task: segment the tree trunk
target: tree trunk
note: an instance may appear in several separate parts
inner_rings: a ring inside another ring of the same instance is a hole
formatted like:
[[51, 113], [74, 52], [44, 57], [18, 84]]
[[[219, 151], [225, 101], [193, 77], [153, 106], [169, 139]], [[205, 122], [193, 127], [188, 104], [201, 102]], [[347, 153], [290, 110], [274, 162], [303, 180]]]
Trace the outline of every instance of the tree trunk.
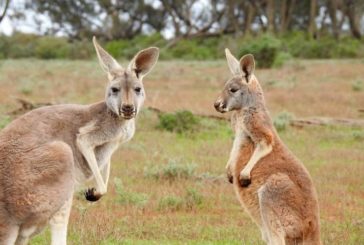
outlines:
[[308, 30], [310, 38], [314, 38], [316, 30], [316, 21], [315, 23], [316, 12], [317, 0], [311, 0], [310, 3], [310, 11], [309, 22], [309, 26]]
[[6, 15], [6, 13], [8, 9], [10, 2], [10, 0], [6, 0], [5, 5], [3, 12], [0, 16], [0, 24]]
[[346, 0], [346, 7], [347, 5], [346, 11], [346, 15], [348, 16], [350, 27], [353, 37], [358, 38], [356, 39], [361, 39], [361, 35], [358, 23], [357, 17], [355, 13], [355, 1], [353, 0]]
[[286, 18], [287, 4], [287, 0], [283, 0], [281, 1], [280, 16], [280, 32], [282, 33], [284, 32], [284, 28], [286, 25]]
[[273, 33], [274, 31], [275, 22], [274, 7], [274, 0], [266, 0], [267, 6], [266, 4], [266, 9], [268, 24], [267, 28], [268, 32]]
[[235, 16], [235, 12], [234, 14], [235, 8], [235, 1], [233, 0], [228, 0], [226, 4], [227, 4], [227, 15], [228, 21], [226, 30], [232, 31], [237, 34], [238, 30], [238, 21], [236, 17]]
[[295, 0], [282, 0], [281, 9], [281, 25], [280, 32], [282, 33], [286, 32], [289, 26], [295, 4]]
[[245, 16], [244, 23], [244, 33], [245, 35], [249, 35], [251, 31], [251, 28], [253, 20], [255, 16], [255, 8], [249, 3], [248, 2], [244, 10], [244, 18]]
[[337, 39], [339, 38], [339, 32], [336, 15], [337, 9], [337, 0], [329, 0], [327, 5], [328, 11], [331, 21], [332, 30], [334, 38]]

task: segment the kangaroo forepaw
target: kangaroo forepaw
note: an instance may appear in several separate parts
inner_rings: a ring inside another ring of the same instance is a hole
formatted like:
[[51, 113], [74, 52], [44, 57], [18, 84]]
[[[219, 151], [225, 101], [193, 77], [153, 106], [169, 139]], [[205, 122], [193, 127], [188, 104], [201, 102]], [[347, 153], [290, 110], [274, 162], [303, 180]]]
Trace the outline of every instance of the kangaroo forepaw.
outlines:
[[100, 193], [96, 192], [96, 189], [94, 188], [90, 188], [86, 190], [84, 194], [86, 199], [87, 200], [91, 202], [94, 202], [99, 200], [102, 196]]
[[240, 182], [241, 187], [248, 187], [251, 183], [251, 179], [250, 178], [244, 179], [246, 178], [240, 178], [239, 182]]
[[229, 183], [233, 184], [233, 176], [229, 173], [227, 173], [227, 178], [229, 182]]

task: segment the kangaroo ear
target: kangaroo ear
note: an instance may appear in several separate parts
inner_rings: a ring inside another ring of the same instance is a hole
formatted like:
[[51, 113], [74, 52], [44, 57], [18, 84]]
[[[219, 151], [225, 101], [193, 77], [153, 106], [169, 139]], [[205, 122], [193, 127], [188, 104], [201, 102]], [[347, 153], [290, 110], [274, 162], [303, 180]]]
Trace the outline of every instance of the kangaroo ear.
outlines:
[[226, 48], [225, 51], [225, 53], [228, 65], [230, 70], [233, 75], [241, 75], [241, 71], [240, 67], [239, 62], [231, 53], [229, 49]]
[[93, 42], [98, 58], [100, 64], [102, 68], [105, 72], [109, 74], [113, 72], [114, 70], [118, 69], [122, 69], [122, 68], [114, 58], [98, 44], [98, 43], [95, 36], [93, 38]]
[[240, 60], [240, 68], [248, 83], [250, 80], [251, 76], [253, 73], [255, 69], [255, 63], [254, 56], [251, 54], [246, 54], [248, 55], [244, 55]]
[[135, 72], [138, 78], [139, 77], [144, 77], [153, 68], [157, 61], [159, 56], [159, 49], [155, 47], [152, 47], [145, 49], [138, 52], [134, 57], [130, 63], [128, 67], [130, 70]]

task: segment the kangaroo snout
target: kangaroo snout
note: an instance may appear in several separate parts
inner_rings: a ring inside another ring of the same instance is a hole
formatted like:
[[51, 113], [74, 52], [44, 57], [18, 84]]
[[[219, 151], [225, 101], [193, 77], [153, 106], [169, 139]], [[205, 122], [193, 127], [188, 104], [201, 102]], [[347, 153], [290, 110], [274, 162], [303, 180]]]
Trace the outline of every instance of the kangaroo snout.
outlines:
[[226, 103], [222, 102], [224, 101], [218, 100], [214, 103], [215, 110], [216, 109], [218, 112], [223, 113], [227, 111], [227, 107]]
[[121, 108], [121, 112], [124, 118], [129, 119], [134, 117], [136, 113], [136, 111], [134, 105], [128, 104], [123, 104]]

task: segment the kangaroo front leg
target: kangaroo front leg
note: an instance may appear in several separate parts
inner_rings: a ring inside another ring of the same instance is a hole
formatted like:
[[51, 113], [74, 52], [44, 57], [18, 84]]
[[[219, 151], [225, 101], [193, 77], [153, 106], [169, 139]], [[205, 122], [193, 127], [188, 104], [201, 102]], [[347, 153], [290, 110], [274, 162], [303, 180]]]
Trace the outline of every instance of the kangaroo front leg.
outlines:
[[106, 188], [107, 188], [110, 175], [110, 169], [111, 165], [110, 160], [104, 167], [102, 170], [103, 177], [105, 182]]
[[226, 172], [228, 180], [231, 183], [233, 183], [233, 170], [238, 159], [240, 148], [244, 142], [246, 137], [246, 136], [243, 132], [239, 131], [237, 131], [235, 135], [235, 136], [232, 149], [230, 154], [229, 159], [226, 166]]
[[100, 172], [94, 152], [94, 147], [91, 146], [87, 143], [86, 143], [79, 138], [77, 142], [80, 150], [87, 162], [95, 179], [97, 185], [96, 189], [93, 188], [86, 191], [85, 195], [87, 200], [92, 201], [96, 201], [100, 199], [102, 195], [106, 193], [107, 189]]
[[250, 159], [247, 164], [241, 172], [239, 178], [240, 185], [243, 187], [246, 187], [250, 185], [251, 181], [250, 174], [255, 165], [259, 162], [258, 161], [267, 155], [272, 151], [272, 145], [268, 144], [263, 141], [262, 141], [258, 143], [257, 143], [256, 147]]

